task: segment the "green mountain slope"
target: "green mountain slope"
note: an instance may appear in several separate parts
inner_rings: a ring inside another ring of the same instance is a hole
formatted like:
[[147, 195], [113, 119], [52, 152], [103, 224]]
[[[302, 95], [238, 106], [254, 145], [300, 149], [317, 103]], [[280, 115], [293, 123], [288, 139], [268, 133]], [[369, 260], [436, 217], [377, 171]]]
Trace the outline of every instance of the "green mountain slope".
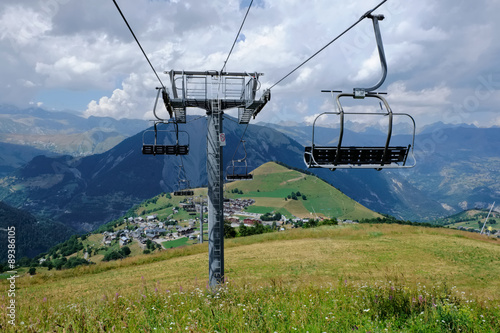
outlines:
[[[70, 237], [76, 231], [60, 223], [45, 219], [37, 218], [29, 213], [19, 209], [14, 208], [0, 201], [0, 242], [5, 250], [0, 252], [0, 262], [7, 261], [8, 257], [7, 244], [9, 244], [7, 237], [8, 237], [6, 230], [13, 230], [15, 238], [15, 255], [17, 263], [23, 256], [33, 257], [46, 250], [50, 247]], [[50, 232], [57, 229], [57, 233]]]
[[[247, 210], [265, 214], [270, 209], [281, 210], [295, 216], [304, 218], [320, 216], [325, 217], [347, 219], [357, 219], [379, 217], [381, 216], [348, 197], [334, 187], [315, 176], [303, 173], [269, 161], [253, 171], [254, 180], [248, 181], [237, 181], [226, 185], [226, 196], [230, 198], [251, 198], [257, 202]], [[296, 200], [287, 197], [293, 192], [303, 194], [306, 199], [299, 195]], [[244, 194], [232, 193], [237, 189]]]
[[[436, 224], [446, 225], [447, 226], [456, 228], [461, 227], [477, 229], [481, 229], [482, 228], [489, 211], [490, 210], [476, 209], [471, 209], [459, 213], [436, 221]], [[487, 222], [486, 228], [491, 227], [494, 231], [500, 229], [500, 212], [492, 211]]]
[[[256, 203], [246, 208], [247, 212], [263, 214], [273, 212], [279, 212], [287, 217], [314, 218], [323, 217], [358, 220], [365, 218], [371, 218], [382, 217], [377, 213], [372, 211], [348, 197], [337, 189], [324, 181], [313, 175], [303, 173], [273, 162], [267, 162], [251, 172], [254, 176], [254, 180], [236, 181], [225, 185], [225, 198], [253, 199]], [[133, 212], [143, 217], [150, 214], [157, 214], [160, 219], [164, 219], [168, 216], [175, 219], [186, 219], [193, 217], [182, 210], [172, 216], [172, 207], [178, 206], [185, 198], [172, 196], [168, 197], [162, 194], [146, 201], [134, 208]], [[202, 196], [206, 198], [207, 188], [199, 188], [194, 190], [194, 197]], [[293, 193], [301, 193], [297, 200], [287, 197]]]

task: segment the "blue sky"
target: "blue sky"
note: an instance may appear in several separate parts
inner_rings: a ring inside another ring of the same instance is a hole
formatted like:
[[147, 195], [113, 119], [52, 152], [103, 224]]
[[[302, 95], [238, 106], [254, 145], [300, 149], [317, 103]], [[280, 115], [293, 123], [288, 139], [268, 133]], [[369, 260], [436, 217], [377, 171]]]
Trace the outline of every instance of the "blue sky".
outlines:
[[[72, 110], [87, 115], [150, 119], [158, 82], [111, 1], [93, 0], [3, 0], [0, 6], [0, 70], [2, 89], [0, 104], [13, 104], [18, 106], [37, 105], [47, 109]], [[389, 92], [387, 98], [394, 111], [412, 113], [420, 126], [437, 121], [448, 123], [467, 123], [482, 126], [500, 125], [498, 107], [500, 100], [500, 22], [495, 17], [500, 11], [500, 0], [467, 1], [463, 0], [419, 1], [390, 0], [376, 12], [387, 15], [381, 26], [389, 67], [388, 77], [381, 90]], [[244, 38], [240, 38], [227, 65], [229, 71], [263, 71], [262, 88], [270, 87], [300, 63], [354, 22], [379, 1], [339, 1], [257, 0], [251, 10], [243, 30]], [[141, 0], [117, 0], [157, 70], [212, 70], [221, 68], [250, 1], [194, 0], [161, 1]], [[273, 89], [271, 101], [256, 120], [268, 122], [311, 122], [316, 114], [333, 109], [332, 99], [326, 94], [321, 94], [320, 89], [350, 89], [377, 81], [380, 70], [370, 21], [366, 20], [282, 83]], [[167, 76], [160, 74], [164, 82], [168, 82]], [[188, 110], [201, 115], [202, 110]]]

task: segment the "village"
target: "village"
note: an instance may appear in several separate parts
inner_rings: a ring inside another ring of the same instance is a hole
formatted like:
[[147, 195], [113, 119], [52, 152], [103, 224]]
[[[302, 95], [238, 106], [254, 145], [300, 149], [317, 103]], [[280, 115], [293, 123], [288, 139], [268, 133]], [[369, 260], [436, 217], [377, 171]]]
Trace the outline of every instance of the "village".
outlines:
[[[146, 249], [147, 242], [153, 242], [166, 249], [165, 242], [176, 240], [182, 238], [187, 238], [194, 241], [200, 241], [200, 215], [202, 211], [204, 214], [208, 213], [208, 207], [207, 200], [200, 202], [195, 202], [191, 199], [187, 199], [186, 202], [180, 203], [178, 207], [172, 207], [172, 212], [167, 219], [160, 220], [156, 214], [144, 216], [130, 217], [124, 219], [125, 228], [113, 231], [107, 231], [103, 232], [102, 244], [107, 247], [117, 241], [121, 247], [125, 246], [136, 241], [142, 249]], [[307, 223], [310, 219], [293, 217], [292, 219], [287, 219], [285, 215], [279, 214], [280, 218], [276, 220], [264, 221], [261, 218], [263, 214], [248, 212], [244, 210], [256, 202], [252, 199], [226, 199], [224, 203], [224, 220], [231, 222], [231, 227], [236, 228], [242, 225], [249, 227], [254, 227], [258, 224], [271, 227], [276, 227], [278, 231], [283, 231], [287, 228], [291, 228], [293, 224], [298, 222]], [[194, 217], [187, 220], [175, 219], [180, 209], [190, 213], [188, 214]], [[208, 230], [208, 221], [204, 219], [204, 230], [205, 240]], [[349, 220], [341, 222], [348, 223], [356, 223]]]

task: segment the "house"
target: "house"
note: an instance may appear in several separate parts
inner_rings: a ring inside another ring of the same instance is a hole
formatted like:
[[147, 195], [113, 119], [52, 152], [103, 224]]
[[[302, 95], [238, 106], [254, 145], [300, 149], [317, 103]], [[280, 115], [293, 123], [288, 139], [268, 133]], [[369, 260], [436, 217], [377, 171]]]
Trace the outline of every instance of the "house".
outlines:
[[151, 230], [146, 230], [144, 234], [147, 238], [151, 240], [155, 238], [157, 238], [157, 234], [155, 233]]
[[157, 215], [149, 215], [148, 217], [147, 215], [147, 220], [148, 222], [153, 221], [157, 219]]
[[121, 236], [119, 240], [119, 242], [120, 246], [124, 246], [130, 243], [132, 241], [126, 236]]

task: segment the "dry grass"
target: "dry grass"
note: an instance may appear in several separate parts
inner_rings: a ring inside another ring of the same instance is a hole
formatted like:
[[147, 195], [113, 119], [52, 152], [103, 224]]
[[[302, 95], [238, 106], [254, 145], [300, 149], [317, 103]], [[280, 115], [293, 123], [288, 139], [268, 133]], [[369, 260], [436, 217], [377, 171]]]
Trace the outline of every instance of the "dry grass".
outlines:
[[[401, 281], [406, 285], [426, 289], [445, 285], [464, 293], [467, 297], [500, 305], [500, 243], [476, 234], [446, 229], [435, 229], [395, 225], [354, 225], [307, 229], [299, 229], [226, 240], [225, 247], [225, 275], [233, 285], [270, 287], [278, 284], [290, 289], [330, 285], [335, 286], [341, 281], [357, 284], [376, 284], [382, 281], [393, 283]], [[179, 290], [183, 285], [205, 289], [208, 273], [208, 244], [197, 245], [129, 258], [119, 261], [62, 271], [45, 271], [33, 277], [23, 276], [17, 280], [16, 304], [19, 312], [28, 311], [45, 300], [50, 307], [63, 308], [72, 304], [99, 304], [117, 294], [135, 298], [140, 296], [144, 289]], [[2, 281], [2, 291], [7, 289], [6, 281]]]
[[[270, 279], [278, 278], [288, 282], [300, 284], [307, 283], [334, 282], [344, 278], [355, 281], [374, 281], [393, 276], [403, 276], [409, 281], [434, 284], [445, 282], [467, 292], [472, 292], [480, 298], [500, 300], [500, 245], [479, 235], [446, 229], [430, 229], [417, 227], [393, 225], [356, 225], [345, 227], [324, 227], [312, 229], [299, 229], [225, 241], [226, 276], [231, 280], [266, 284]], [[182, 249], [167, 250], [157, 254], [130, 258], [118, 261], [64, 271], [51, 271], [32, 277], [24, 277], [18, 280], [20, 302], [31, 301], [48, 297], [61, 301], [80, 298], [82, 294], [88, 297], [100, 297], [104, 294], [116, 291], [134, 290], [142, 277], [169, 285], [178, 285], [207, 280], [207, 243]]]

